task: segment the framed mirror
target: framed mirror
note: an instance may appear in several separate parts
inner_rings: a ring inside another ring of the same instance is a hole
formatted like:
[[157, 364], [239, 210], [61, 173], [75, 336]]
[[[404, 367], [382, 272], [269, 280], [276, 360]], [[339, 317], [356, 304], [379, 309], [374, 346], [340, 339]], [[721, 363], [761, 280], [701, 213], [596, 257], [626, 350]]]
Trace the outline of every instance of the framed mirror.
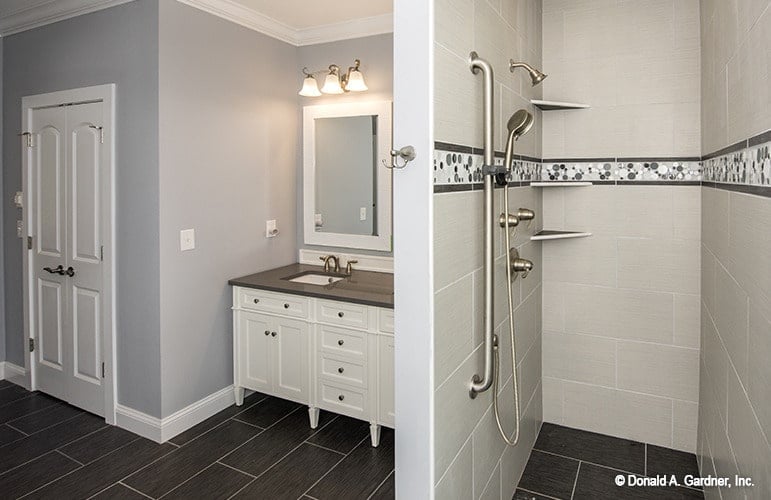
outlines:
[[377, 101], [373, 102], [355, 102], [304, 107], [303, 136], [304, 194], [303, 198], [304, 238], [306, 244], [386, 251], [391, 251], [392, 222], [391, 215], [391, 171], [383, 165], [382, 159], [388, 163], [391, 146], [391, 101]]

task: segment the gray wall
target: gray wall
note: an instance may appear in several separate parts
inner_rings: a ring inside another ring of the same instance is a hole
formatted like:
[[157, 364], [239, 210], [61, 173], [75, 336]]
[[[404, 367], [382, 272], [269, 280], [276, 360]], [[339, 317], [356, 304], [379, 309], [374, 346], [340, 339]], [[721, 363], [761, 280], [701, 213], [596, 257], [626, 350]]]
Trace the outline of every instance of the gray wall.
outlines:
[[[704, 186], [702, 190], [702, 261], [701, 342], [702, 346], [697, 451], [702, 475], [732, 476], [736, 474], [753, 477], [753, 489], [705, 488], [705, 498], [771, 498], [771, 401], [768, 396], [771, 379], [771, 266], [771, 198]], [[702, 153], [707, 154], [771, 129], [771, 93], [769, 83], [771, 32], [771, 9], [769, 0], [704, 0], [702, 4]], [[758, 156], [758, 146], [719, 159], [719, 163], [733, 165], [738, 157], [745, 159], [748, 167], [753, 160], [767, 155], [769, 142], [760, 145], [767, 153]]]
[[[492, 389], [472, 400], [467, 396], [470, 377], [483, 371], [483, 196], [480, 190], [433, 194], [434, 381], [435, 498], [512, 498], [542, 423], [541, 376], [541, 243], [529, 241], [532, 234], [543, 227], [541, 191], [533, 187], [510, 188], [510, 208], [527, 207], [535, 210], [537, 217], [528, 227], [521, 225], [512, 241], [523, 257], [534, 261], [534, 272], [514, 284], [513, 311], [507, 311], [505, 252], [501, 232], [496, 233], [494, 294], [495, 298], [494, 325], [501, 341], [501, 378], [499, 387], [503, 425], [510, 432], [514, 430], [508, 316], [513, 313], [516, 326], [517, 361], [521, 399], [521, 440], [517, 447], [507, 447], [498, 433], [492, 407]], [[496, 3], [466, 0], [436, 0], [435, 12], [434, 140], [482, 148], [482, 120], [483, 78], [470, 72], [467, 55], [474, 49], [492, 64], [495, 74], [495, 96], [496, 150], [503, 150], [501, 128], [514, 110], [525, 107], [536, 114], [536, 126], [516, 144], [516, 153], [540, 157], [541, 116], [528, 101], [541, 90], [523, 84], [523, 74], [506, 71], [508, 58], [518, 55], [535, 66], [541, 65], [541, 2], [537, 0]], [[495, 207], [501, 207], [502, 189], [496, 189]]]
[[[369, 91], [361, 93], [315, 97], [299, 97], [299, 110], [300, 128], [302, 124], [302, 106], [362, 101], [393, 100], [393, 34], [384, 34], [361, 38], [300, 47], [298, 51], [298, 60], [295, 72], [290, 82], [298, 91], [302, 81], [301, 67], [307, 67], [312, 71], [322, 69], [333, 63], [337, 64], [346, 70], [357, 57], [361, 60], [361, 68]], [[324, 247], [304, 244], [303, 226], [302, 147], [300, 142], [297, 159], [299, 172], [297, 190], [297, 235], [299, 248], [327, 251], [331, 253], [340, 252], [352, 252], [349, 248]], [[355, 249], [355, 253], [375, 255], [392, 255], [392, 252], [384, 252]], [[323, 84], [323, 77], [318, 77], [319, 85]], [[298, 133], [302, 140], [302, 128]]]
[[[232, 337], [231, 288], [227, 284], [227, 279], [295, 262], [297, 258], [297, 153], [300, 147], [298, 97], [301, 64], [297, 60], [297, 48], [172, 0], [160, 1], [160, 178], [161, 332], [163, 416], [168, 415], [232, 383]], [[189, 228], [196, 229], [196, 250], [185, 252], [179, 250], [179, 230]], [[280, 233], [276, 238], [265, 239], [265, 219], [276, 219]]]
[[118, 399], [120, 403], [155, 416], [160, 416], [160, 342], [158, 172], [158, 70], [157, 3], [151, 0], [140, 0], [10, 36], [4, 39], [3, 132], [3, 238], [5, 274], [6, 341], [8, 361], [24, 366], [21, 244], [15, 233], [16, 222], [22, 212], [12, 207], [13, 193], [21, 188], [21, 142], [17, 136], [21, 122], [21, 100], [23, 96], [113, 82], [117, 85], [116, 152], [117, 313]]

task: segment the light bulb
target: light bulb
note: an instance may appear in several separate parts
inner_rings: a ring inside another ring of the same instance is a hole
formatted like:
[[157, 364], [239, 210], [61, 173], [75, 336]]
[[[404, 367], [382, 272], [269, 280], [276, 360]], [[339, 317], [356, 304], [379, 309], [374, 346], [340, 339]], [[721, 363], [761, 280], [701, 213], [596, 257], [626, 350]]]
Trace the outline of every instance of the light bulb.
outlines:
[[368, 90], [367, 84], [365, 84], [363, 75], [359, 70], [355, 70], [350, 72], [346, 86], [346, 90], [356, 92], [360, 92]]
[[330, 72], [325, 78], [325, 82], [321, 90], [322, 93], [329, 94], [343, 94], [344, 92], [340, 84], [339, 77], [334, 72]]

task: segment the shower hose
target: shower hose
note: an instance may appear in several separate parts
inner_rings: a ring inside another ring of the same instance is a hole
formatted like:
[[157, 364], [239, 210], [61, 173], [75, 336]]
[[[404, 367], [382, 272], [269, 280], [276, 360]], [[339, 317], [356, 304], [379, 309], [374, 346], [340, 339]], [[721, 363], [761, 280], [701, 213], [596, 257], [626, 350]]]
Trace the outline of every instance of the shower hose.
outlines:
[[501, 375], [500, 352], [499, 354], [500, 342], [496, 341], [493, 346], [494, 354], [493, 399], [494, 413], [498, 429], [504, 441], [510, 446], [514, 446], [519, 442], [520, 428], [520, 405], [518, 383], [516, 355], [515, 328], [513, 314], [512, 274], [511, 257], [511, 240], [509, 218], [509, 205], [508, 186], [504, 186], [503, 191], [504, 195], [504, 216], [507, 278], [508, 311], [510, 342], [511, 349], [513, 397], [515, 416], [515, 428], [513, 434], [510, 438], [505, 431], [501, 420], [498, 402], [499, 398], [498, 385]]

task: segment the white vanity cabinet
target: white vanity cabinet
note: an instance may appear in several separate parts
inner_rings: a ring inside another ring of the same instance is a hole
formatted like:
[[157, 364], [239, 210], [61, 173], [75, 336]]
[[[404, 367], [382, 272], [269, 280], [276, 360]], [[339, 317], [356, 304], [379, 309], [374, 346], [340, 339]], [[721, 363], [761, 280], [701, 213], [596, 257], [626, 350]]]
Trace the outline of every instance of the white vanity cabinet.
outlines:
[[317, 427], [319, 408], [370, 422], [373, 447], [378, 445], [381, 424], [393, 428], [394, 422], [393, 310], [346, 302], [308, 297], [234, 286], [233, 291], [234, 335], [234, 384], [237, 404], [242, 405], [244, 389], [250, 389], [309, 405], [310, 427]]

